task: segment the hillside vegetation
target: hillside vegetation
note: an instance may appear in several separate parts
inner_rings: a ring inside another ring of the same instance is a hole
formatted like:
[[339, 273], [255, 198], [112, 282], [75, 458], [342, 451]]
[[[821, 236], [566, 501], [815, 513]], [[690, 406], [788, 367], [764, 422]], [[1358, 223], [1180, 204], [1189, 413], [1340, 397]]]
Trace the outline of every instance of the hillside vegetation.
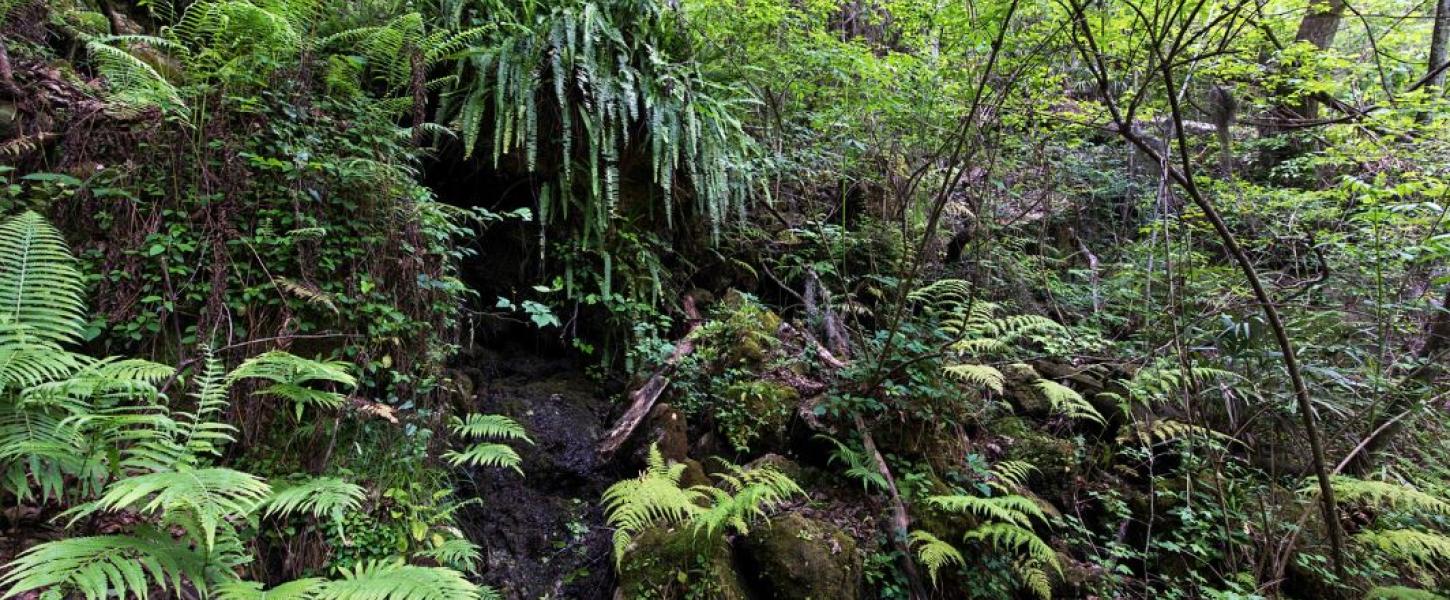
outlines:
[[0, 598], [253, 600], [1155, 598], [1446, 598], [1450, 588], [1450, 0], [149, 0], [0, 0]]

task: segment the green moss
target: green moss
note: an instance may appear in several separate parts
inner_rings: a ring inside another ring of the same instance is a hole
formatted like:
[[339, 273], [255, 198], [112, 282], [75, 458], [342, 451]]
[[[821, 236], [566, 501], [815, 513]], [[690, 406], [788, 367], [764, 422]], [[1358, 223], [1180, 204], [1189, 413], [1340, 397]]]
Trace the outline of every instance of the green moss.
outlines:
[[623, 558], [619, 573], [619, 597], [631, 600], [641, 599], [658, 600], [746, 600], [745, 588], [734, 570], [731, 549], [721, 535], [710, 539], [694, 536], [690, 528], [662, 529], [648, 530], [636, 537], [632, 550]]
[[783, 431], [788, 422], [792, 410], [799, 402], [798, 393], [791, 387], [770, 380], [757, 380], [732, 384], [724, 390], [722, 400], [717, 407], [718, 412], [715, 416], [725, 436], [737, 450], [748, 451], [752, 442], [763, 436]]
[[744, 540], [745, 562], [754, 567], [748, 571], [757, 584], [756, 589], [762, 597], [778, 600], [857, 600], [860, 596], [862, 562], [854, 539], [835, 526], [793, 512], [772, 519], [767, 526], [754, 529]]

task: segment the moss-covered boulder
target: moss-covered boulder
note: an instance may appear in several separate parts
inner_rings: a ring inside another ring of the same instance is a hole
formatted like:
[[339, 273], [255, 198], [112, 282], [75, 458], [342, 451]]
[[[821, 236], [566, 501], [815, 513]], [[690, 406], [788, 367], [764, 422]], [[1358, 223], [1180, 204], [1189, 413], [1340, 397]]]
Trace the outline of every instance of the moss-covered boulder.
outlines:
[[695, 536], [691, 527], [659, 528], [643, 532], [634, 539], [631, 549], [619, 564], [617, 598], [627, 600], [680, 600], [684, 599], [723, 600], [747, 600], [744, 584], [734, 569], [734, 559], [730, 545], [720, 536]]
[[1037, 468], [1029, 477], [1029, 487], [1040, 492], [1050, 499], [1055, 499], [1069, 487], [1074, 477], [1078, 461], [1076, 447], [1071, 440], [1057, 437], [1033, 428], [1024, 420], [1015, 416], [996, 421], [991, 428], [993, 432], [1005, 438], [1005, 459], [1025, 461]]
[[746, 566], [758, 597], [773, 600], [856, 600], [861, 597], [862, 561], [854, 539], [833, 525], [795, 513], [790, 513], [771, 519], [768, 523], [752, 530], [741, 542], [742, 561]]

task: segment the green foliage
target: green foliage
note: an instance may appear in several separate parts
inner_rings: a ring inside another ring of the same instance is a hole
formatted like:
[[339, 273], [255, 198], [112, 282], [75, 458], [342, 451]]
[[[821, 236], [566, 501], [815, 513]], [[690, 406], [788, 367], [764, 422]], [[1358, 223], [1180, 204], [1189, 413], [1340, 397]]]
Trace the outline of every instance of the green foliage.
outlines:
[[[85, 318], [85, 308], [82, 298], [82, 279], [73, 257], [58, 231], [35, 212], [25, 212], [0, 222], [0, 326], [5, 336], [0, 342], [9, 345], [13, 335], [32, 336], [45, 342], [60, 343], [77, 341]], [[19, 356], [7, 356], [3, 362], [5, 374], [19, 369], [21, 375], [39, 375], [35, 370], [50, 371], [55, 368], [42, 365], [25, 366]]]
[[204, 561], [201, 556], [190, 549], [176, 544], [169, 536], [158, 531], [144, 534], [69, 538], [32, 547], [24, 552], [11, 563], [0, 584], [7, 589], [5, 598], [15, 597], [32, 590], [52, 588], [73, 590], [89, 599], [106, 597], [111, 594], [121, 597], [134, 596], [145, 598], [153, 586], [164, 592], [181, 592], [184, 581], [198, 581], [202, 579]]
[[[511, 419], [498, 415], [486, 415], [471, 413], [460, 419], [454, 416], [449, 427], [451, 432], [455, 435], [466, 438], [532, 442], [522, 427]], [[515, 450], [503, 443], [476, 443], [468, 446], [461, 451], [447, 451], [442, 457], [456, 467], [461, 465], [511, 468], [522, 475], [520, 465], [522, 460]]]
[[[1033, 529], [1035, 522], [1046, 522], [1047, 516], [1034, 500], [1021, 495], [1012, 494], [984, 497], [958, 494], [928, 497], [927, 502], [949, 512], [975, 515], [981, 523], [964, 533], [964, 541], [978, 541], [993, 549], [1018, 556], [1013, 568], [1023, 586], [1044, 600], [1051, 597], [1051, 586], [1046, 584], [1045, 568], [1050, 568], [1061, 576], [1062, 567], [1056, 553]], [[963, 563], [962, 555], [927, 531], [912, 531], [913, 544], [935, 580], [939, 569], [947, 565]], [[1002, 470], [1003, 480], [1018, 476], [1024, 471], [1021, 465], [1009, 465]]]
[[955, 547], [926, 531], [920, 530], [912, 530], [909, 536], [911, 546], [916, 549], [918, 558], [927, 569], [933, 583], [937, 581], [940, 570], [948, 565], [965, 565], [965, 559]]
[[316, 389], [310, 386], [328, 382], [349, 389], [356, 387], [357, 381], [349, 371], [351, 366], [342, 362], [325, 362], [303, 359], [282, 351], [272, 351], [251, 358], [241, 364], [228, 375], [229, 382], [245, 379], [262, 379], [272, 383], [258, 390], [257, 394], [276, 397], [291, 402], [297, 419], [301, 419], [304, 409], [335, 409], [342, 406], [346, 397], [342, 392]]
[[795, 495], [803, 495], [804, 491], [790, 478], [771, 466], [747, 469], [725, 462], [725, 472], [720, 475], [720, 487], [701, 485], [681, 488], [685, 465], [678, 463], [667, 464], [657, 447], [651, 446], [646, 468], [639, 477], [620, 481], [610, 486], [602, 497], [608, 523], [615, 528], [613, 543], [616, 563], [623, 560], [636, 536], [648, 529], [659, 526], [687, 525], [692, 527], [696, 536], [715, 537], [728, 530], [745, 533], [752, 519], [765, 516], [767, 512]]
[[366, 490], [360, 486], [334, 477], [317, 477], [307, 479], [299, 483], [275, 489], [261, 506], [263, 517], [283, 517], [294, 514], [309, 514], [320, 518], [324, 516], [339, 521], [344, 513], [357, 510], [365, 496]]

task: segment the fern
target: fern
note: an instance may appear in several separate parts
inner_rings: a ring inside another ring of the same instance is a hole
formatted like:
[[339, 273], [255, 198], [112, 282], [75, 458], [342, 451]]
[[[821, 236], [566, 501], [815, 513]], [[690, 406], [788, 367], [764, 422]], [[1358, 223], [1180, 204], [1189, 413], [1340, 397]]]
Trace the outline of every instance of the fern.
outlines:
[[621, 561], [635, 535], [657, 524], [672, 524], [687, 521], [704, 510], [698, 505], [706, 496], [701, 490], [681, 488], [679, 483], [685, 469], [683, 464], [666, 464], [657, 447], [651, 445], [646, 468], [639, 477], [618, 482], [610, 486], [602, 496], [607, 522], [614, 528], [613, 543], [616, 562]]
[[1385, 531], [1368, 530], [1355, 534], [1353, 539], [1359, 544], [1376, 549], [1397, 560], [1405, 561], [1430, 570], [1443, 571], [1446, 565], [1450, 565], [1450, 536], [1432, 532], [1410, 529], [1394, 529]]
[[1041, 509], [1029, 498], [1018, 495], [1007, 495], [987, 498], [963, 495], [929, 496], [928, 502], [950, 512], [967, 513], [992, 521], [998, 521], [1029, 528], [1033, 519], [1045, 520], [1046, 516]]
[[949, 375], [971, 385], [989, 389], [994, 392], [1000, 394], [1004, 392], [1005, 377], [1000, 371], [993, 367], [987, 365], [971, 364], [946, 365], [942, 370]]
[[479, 546], [465, 539], [456, 537], [447, 539], [428, 548], [418, 551], [416, 555], [432, 559], [443, 565], [473, 573], [482, 557]]
[[754, 518], [764, 518], [769, 510], [778, 506], [792, 497], [806, 494], [790, 477], [777, 469], [768, 466], [748, 469], [725, 462], [724, 472], [716, 475], [720, 482], [717, 487], [697, 486], [712, 499], [710, 506], [704, 511], [695, 515], [693, 525], [697, 534], [702, 533], [707, 536], [714, 536], [728, 528], [740, 534], [748, 533], [748, 522]]
[[261, 479], [251, 474], [224, 468], [214, 467], [151, 473], [134, 476], [112, 482], [101, 497], [92, 502], [80, 505], [64, 513], [73, 522], [97, 512], [131, 509], [144, 514], [181, 518], [194, 523], [199, 532], [191, 530], [193, 534], [199, 533], [198, 542], [209, 551], [216, 547], [217, 530], [228, 516], [250, 514], [270, 494], [270, 487]]
[[1401, 586], [1382, 586], [1370, 589], [1365, 596], [1365, 600], [1444, 600], [1444, 596], [1431, 591]]
[[3, 598], [12, 598], [35, 590], [50, 589], [73, 591], [87, 598], [126, 597], [146, 598], [151, 587], [158, 588], [164, 592], [174, 590], [180, 597], [184, 581], [203, 582], [204, 560], [193, 551], [174, 542], [168, 535], [152, 531], [137, 535], [118, 535], [72, 538], [44, 543], [28, 549], [8, 565], [8, 571], [0, 581], [8, 590]]
[[883, 491], [888, 488], [887, 481], [871, 460], [867, 458], [864, 452], [858, 451], [851, 447], [828, 435], [821, 434], [816, 437], [830, 442], [836, 447], [828, 461], [829, 463], [842, 462], [846, 468], [845, 474], [862, 482], [863, 491], [870, 491], [872, 487]]
[[637, 478], [618, 482], [606, 490], [603, 497], [607, 522], [616, 529], [613, 540], [616, 562], [622, 561], [637, 533], [656, 526], [690, 525], [696, 535], [715, 536], [727, 529], [747, 533], [751, 519], [765, 516], [769, 510], [804, 491], [785, 474], [770, 466], [749, 469], [726, 463], [718, 487], [698, 485], [684, 490], [679, 483], [685, 468], [683, 464], [667, 464], [656, 446], [651, 446], [645, 471]]
[[261, 395], [275, 396], [292, 402], [296, 415], [299, 420], [307, 407], [335, 409], [343, 405], [346, 396], [339, 392], [315, 389], [309, 386], [321, 383], [330, 383], [350, 389], [357, 387], [356, 379], [349, 373], [350, 365], [342, 362], [327, 362], [304, 359], [282, 351], [271, 351], [247, 360], [228, 375], [227, 382], [231, 383], [243, 379], [262, 379], [273, 383], [257, 391]]
[[82, 297], [83, 283], [74, 259], [59, 232], [36, 213], [28, 211], [0, 223], [0, 322], [9, 326], [0, 330], [0, 343], [17, 339], [35, 338], [44, 342], [63, 343], [78, 341], [86, 310]]
[[476, 600], [482, 597], [483, 591], [459, 573], [450, 569], [435, 567], [424, 567], [406, 564], [398, 560], [363, 561], [350, 568], [340, 568], [342, 578], [321, 583], [314, 588], [311, 597], [315, 600]]
[[1047, 379], [1038, 379], [1033, 385], [1048, 401], [1054, 410], [1071, 418], [1083, 419], [1104, 425], [1104, 420], [1100, 412], [1074, 390], [1066, 386]]
[[[1390, 507], [1401, 511], [1450, 516], [1450, 503], [1407, 485], [1380, 481], [1366, 480], [1345, 476], [1335, 476], [1331, 481], [1337, 501], [1343, 503], [1362, 503]], [[1318, 495], [1318, 485], [1307, 485], [1299, 490], [1300, 495]]]
[[345, 512], [358, 510], [366, 491], [361, 486], [332, 477], [314, 477], [297, 484], [274, 490], [261, 506], [263, 516], [270, 517], [286, 516], [294, 514], [307, 514], [319, 518], [326, 517], [340, 522]]
[[[1032, 530], [1034, 521], [1045, 522], [1048, 516], [1032, 499], [1020, 495], [1010, 494], [986, 498], [966, 495], [932, 496], [926, 501], [947, 511], [974, 515], [985, 522], [964, 534], [963, 541], [979, 541], [995, 549], [1015, 553], [1019, 558], [1014, 564], [1014, 570], [1026, 588], [1041, 597], [1050, 597], [1050, 585], [1045, 585], [1046, 576], [1041, 567], [1050, 567], [1060, 575], [1062, 568], [1055, 551]], [[1001, 472], [1010, 478], [1025, 474], [1025, 468], [1014, 464], [1004, 468]], [[935, 548], [936, 554], [943, 551]], [[1049, 593], [1043, 594], [1045, 588]]]
[[[500, 415], [469, 414], [463, 420], [455, 417], [451, 420], [449, 428], [454, 435], [476, 439], [494, 439], [510, 441], [522, 441], [532, 444], [524, 429], [516, 421]], [[468, 446], [459, 452], [451, 450], [443, 454], [443, 458], [454, 466], [473, 466], [506, 467], [522, 474], [521, 465], [522, 459], [512, 447], [502, 443], [477, 443]]]
[[950, 544], [925, 531], [915, 530], [909, 534], [909, 544], [916, 549], [918, 558], [927, 569], [934, 584], [938, 579], [939, 571], [945, 567], [953, 565], [965, 565], [965, 560], [961, 553]]
[[229, 581], [213, 586], [212, 590], [218, 600], [310, 600], [314, 595], [317, 588], [326, 580], [319, 578], [305, 578], [284, 583], [269, 589], [264, 590], [262, 584], [249, 581]]

